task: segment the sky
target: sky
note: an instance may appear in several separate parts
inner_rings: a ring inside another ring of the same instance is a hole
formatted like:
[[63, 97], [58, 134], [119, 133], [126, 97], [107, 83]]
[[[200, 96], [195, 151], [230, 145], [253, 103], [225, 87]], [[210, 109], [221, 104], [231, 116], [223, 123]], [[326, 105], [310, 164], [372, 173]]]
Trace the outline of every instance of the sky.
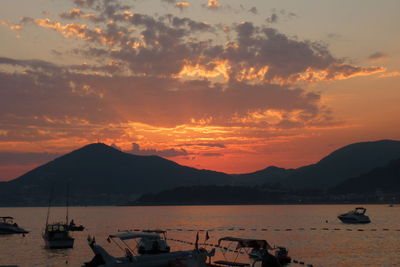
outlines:
[[400, 0], [352, 0], [348, 1], [314, 0], [199, 0], [194, 1], [160, 0], [2, 0], [0, 12], [0, 181], [10, 180], [37, 166], [89, 143], [102, 142], [128, 153], [143, 155], [159, 155], [183, 165], [231, 173], [251, 172], [271, 166], [294, 168], [314, 163], [338, 148], [352, 143], [388, 139], [400, 140], [400, 16]]

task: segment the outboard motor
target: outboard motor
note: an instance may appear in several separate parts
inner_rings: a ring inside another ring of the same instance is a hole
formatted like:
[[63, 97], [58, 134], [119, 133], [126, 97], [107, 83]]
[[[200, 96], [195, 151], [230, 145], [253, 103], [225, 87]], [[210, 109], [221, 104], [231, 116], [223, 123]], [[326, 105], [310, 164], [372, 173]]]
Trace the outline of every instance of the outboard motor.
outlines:
[[289, 264], [291, 262], [291, 258], [292, 257], [288, 256], [288, 250], [284, 247], [278, 247], [275, 253], [275, 256], [278, 260], [280, 264], [285, 265]]

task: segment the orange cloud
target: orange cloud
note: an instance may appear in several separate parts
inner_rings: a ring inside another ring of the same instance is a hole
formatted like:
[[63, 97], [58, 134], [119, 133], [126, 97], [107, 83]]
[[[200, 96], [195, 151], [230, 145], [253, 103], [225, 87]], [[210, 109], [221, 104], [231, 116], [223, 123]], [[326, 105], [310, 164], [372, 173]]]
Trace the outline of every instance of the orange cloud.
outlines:
[[4, 25], [9, 27], [9, 29], [14, 30], [18, 30], [22, 29], [22, 26], [20, 25], [12, 24], [10, 21], [6, 20], [0, 20], [0, 24]]
[[301, 82], [311, 82], [328, 81], [343, 80], [352, 78], [356, 77], [373, 75], [378, 73], [385, 72], [387, 68], [381, 67], [367, 67], [365, 68], [361, 67], [357, 67], [345, 64], [334, 64], [323, 70], [316, 70], [309, 68], [303, 73], [296, 74], [292, 75], [287, 79], [274, 79], [274, 82], [278, 84], [294, 83]]
[[179, 74], [174, 77], [180, 78], [190, 77], [199, 78], [216, 78], [221, 77], [225, 79], [226, 82], [229, 78], [229, 74], [230, 66], [226, 60], [216, 60], [218, 61], [213, 61], [206, 65], [203, 65], [199, 63], [192, 65], [188, 62], [183, 66]]
[[218, 0], [208, 0], [208, 2], [207, 6], [210, 8], [216, 8], [220, 6], [220, 4]]
[[82, 19], [95, 20], [96, 18], [97, 17], [93, 14], [86, 14], [81, 10], [76, 8], [72, 8], [69, 12], [64, 12], [60, 14], [60, 17], [64, 19]]
[[71, 37], [75, 37], [86, 40], [91, 41], [97, 41], [107, 45], [113, 45], [117, 40], [120, 37], [125, 34], [122, 32], [117, 32], [117, 37], [113, 36], [109, 36], [100, 28], [95, 28], [92, 30], [86, 25], [82, 24], [74, 23], [63, 25], [61, 23], [52, 21], [49, 19], [34, 19], [33, 22], [37, 25], [41, 27], [51, 29], [61, 33], [65, 38]]
[[379, 76], [379, 78], [384, 78], [399, 77], [400, 75], [400, 71], [395, 71], [397, 72], [392, 72], [384, 73]]
[[189, 3], [187, 2], [181, 1], [183, 2], [178, 2], [174, 5], [177, 7], [181, 9], [186, 8], [190, 7], [189, 6]]

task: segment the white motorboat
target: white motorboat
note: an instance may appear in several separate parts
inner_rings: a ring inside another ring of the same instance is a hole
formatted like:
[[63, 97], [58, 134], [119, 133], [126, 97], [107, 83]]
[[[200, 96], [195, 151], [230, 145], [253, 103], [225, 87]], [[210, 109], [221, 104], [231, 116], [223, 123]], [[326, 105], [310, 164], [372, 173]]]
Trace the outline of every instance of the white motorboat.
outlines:
[[14, 223], [14, 218], [9, 216], [4, 216], [6, 217], [0, 217], [0, 234], [16, 234], [14, 233], [21, 234], [25, 234], [29, 232], [19, 226], [18, 225], [15, 221]]
[[344, 223], [359, 224], [364, 224], [369, 223], [371, 222], [369, 217], [366, 214], [365, 216], [366, 210], [366, 209], [362, 207], [358, 207], [353, 210], [343, 214], [339, 215], [338, 218], [339, 219]]
[[139, 255], [130, 247], [126, 241], [133, 239], [139, 238], [140, 233], [125, 232], [114, 235], [110, 235], [107, 240], [110, 242], [114, 242], [120, 249], [124, 251], [125, 257], [115, 257], [111, 255], [101, 246], [97, 244], [94, 237], [88, 237], [88, 243], [95, 255], [93, 259], [89, 262], [85, 263], [84, 267], [166, 267], [177, 266], [200, 267], [207, 267], [206, 261], [207, 257], [211, 255], [204, 249], [198, 249], [183, 251], [179, 251], [156, 254], [149, 254]]

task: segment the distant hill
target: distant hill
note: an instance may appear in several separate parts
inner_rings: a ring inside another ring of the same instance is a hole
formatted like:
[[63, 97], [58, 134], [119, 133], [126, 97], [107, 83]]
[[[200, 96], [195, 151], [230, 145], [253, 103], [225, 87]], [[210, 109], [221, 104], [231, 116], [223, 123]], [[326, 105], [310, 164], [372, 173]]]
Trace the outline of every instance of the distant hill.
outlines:
[[0, 204], [6, 202], [23, 203], [39, 203], [46, 204], [52, 191], [54, 202], [65, 203], [67, 191], [67, 184], [69, 184], [69, 201], [73, 204], [109, 204], [134, 199], [145, 192], [155, 192], [180, 186], [216, 184], [227, 184], [231, 182], [231, 177], [223, 173], [186, 167], [157, 156], [141, 156], [125, 153], [104, 144], [97, 143], [88, 145], [56, 159], [29, 172], [16, 179], [0, 185]]
[[339, 185], [332, 189], [332, 193], [356, 193], [361, 194], [370, 193], [376, 193], [378, 190], [384, 193], [400, 193], [400, 158], [392, 161], [384, 167], [379, 167], [369, 172], [353, 178], [348, 179]]
[[[67, 198], [67, 184], [69, 188], [69, 202], [73, 205], [100, 205], [119, 204], [133, 201], [143, 194], [164, 191], [161, 196], [178, 194], [173, 188], [182, 187], [187, 188], [193, 195], [188, 195], [187, 201], [195, 201], [195, 197], [211, 199], [213, 192], [221, 192], [231, 203], [235, 203], [232, 198], [236, 194], [242, 193], [248, 196], [248, 201], [254, 201], [258, 203], [259, 192], [265, 192], [266, 188], [285, 190], [287, 199], [291, 199], [290, 194], [312, 195], [313, 190], [330, 189], [351, 178], [347, 183], [354, 183], [365, 184], [364, 190], [370, 191], [377, 187], [383, 188], [382, 184], [387, 183], [386, 189], [396, 188], [397, 180], [393, 176], [396, 170], [394, 165], [380, 174], [371, 174], [364, 176], [360, 176], [400, 158], [400, 141], [383, 140], [382, 141], [357, 143], [340, 148], [318, 162], [314, 164], [295, 169], [287, 169], [275, 167], [271, 167], [249, 174], [230, 175], [219, 172], [197, 169], [180, 165], [172, 161], [156, 156], [141, 156], [125, 153], [101, 143], [91, 144], [81, 148], [34, 169], [14, 180], [0, 183], [0, 205], [47, 205], [51, 193], [54, 204], [64, 204]], [[239, 188], [227, 187], [225, 191], [217, 191], [221, 188], [192, 188], [192, 186], [220, 186], [222, 185], [234, 185]], [[266, 196], [262, 196], [262, 201], [273, 202]], [[379, 175], [387, 175], [387, 180], [380, 180]], [[258, 189], [247, 189], [256, 185]]]
[[193, 186], [189, 187], [179, 187], [174, 189], [162, 191], [163, 192], [145, 194], [135, 201], [126, 204], [139, 205], [209, 205], [242, 204], [256, 204], [279, 203], [281, 194], [278, 192], [264, 191], [258, 188], [239, 186]]
[[283, 183], [287, 177], [295, 171], [295, 169], [289, 169], [281, 168], [273, 166], [270, 166], [266, 168], [252, 173], [232, 175], [234, 178], [234, 183], [238, 185], [255, 185], [270, 184], [268, 185]]
[[348, 179], [370, 171], [377, 167], [383, 166], [392, 160], [400, 158], [400, 141], [386, 140], [381, 141], [356, 143], [346, 146], [335, 151], [316, 163], [296, 169], [292, 169], [268, 168], [264, 170], [249, 174], [237, 175], [235, 180], [236, 184], [248, 184], [246, 185], [282, 183], [288, 187], [297, 189], [312, 188], [322, 189], [333, 187]]

